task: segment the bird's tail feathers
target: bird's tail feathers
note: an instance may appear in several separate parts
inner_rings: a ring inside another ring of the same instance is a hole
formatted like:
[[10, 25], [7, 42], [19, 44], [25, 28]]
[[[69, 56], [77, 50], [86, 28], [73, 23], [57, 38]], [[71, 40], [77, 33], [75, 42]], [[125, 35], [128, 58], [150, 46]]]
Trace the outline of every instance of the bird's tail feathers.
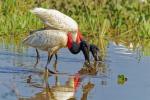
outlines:
[[30, 35], [28, 36], [23, 40], [23, 44], [28, 45], [30, 45], [31, 41], [32, 42], [34, 35]]

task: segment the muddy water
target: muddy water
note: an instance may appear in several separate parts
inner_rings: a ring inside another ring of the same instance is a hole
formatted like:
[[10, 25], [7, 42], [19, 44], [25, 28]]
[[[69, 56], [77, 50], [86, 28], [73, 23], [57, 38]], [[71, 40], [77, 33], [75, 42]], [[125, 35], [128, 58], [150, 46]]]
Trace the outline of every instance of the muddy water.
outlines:
[[57, 70], [61, 74], [53, 75], [48, 75], [47, 71], [44, 68], [47, 58], [47, 53], [40, 51], [41, 58], [39, 63], [36, 67], [33, 67], [35, 62], [36, 56], [35, 50], [32, 48], [27, 48], [20, 45], [22, 49], [18, 49], [12, 42], [10, 43], [1, 42], [0, 47], [0, 100], [69, 100], [128, 100], [150, 100], [150, 56], [143, 56], [140, 49], [132, 50], [128, 49], [123, 45], [116, 45], [111, 41], [107, 47], [105, 60], [101, 62], [92, 62], [91, 68], [88, 68], [84, 63], [84, 59], [82, 53], [75, 55], [70, 54], [67, 49], [61, 49], [58, 54], [58, 60], [59, 61], [55, 62], [55, 58], [54, 56], [48, 68], [52, 70]]

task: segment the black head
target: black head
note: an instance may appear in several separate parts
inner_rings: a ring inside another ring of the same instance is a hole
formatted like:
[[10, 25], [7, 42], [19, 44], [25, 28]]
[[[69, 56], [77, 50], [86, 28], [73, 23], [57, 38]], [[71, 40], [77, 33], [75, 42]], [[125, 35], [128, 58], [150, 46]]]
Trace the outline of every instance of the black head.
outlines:
[[82, 40], [80, 43], [80, 51], [81, 49], [83, 53], [85, 58], [85, 62], [88, 62], [90, 65], [90, 59], [89, 61], [90, 56], [89, 58], [90, 45], [89, 46], [88, 42]]
[[98, 47], [96, 45], [92, 44], [90, 44], [90, 52], [91, 52], [93, 56], [95, 61], [97, 61], [101, 60], [99, 55], [99, 51], [100, 52]]
[[72, 42], [72, 47], [70, 48], [69, 49], [72, 54], [78, 54], [80, 51], [80, 45], [75, 42]]
[[69, 49], [72, 54], [78, 54], [80, 51], [81, 49], [85, 58], [85, 62], [89, 63], [90, 64], [89, 56], [90, 46], [86, 41], [82, 40], [81, 40], [80, 44], [75, 43], [77, 42], [72, 42], [72, 47], [70, 48]]

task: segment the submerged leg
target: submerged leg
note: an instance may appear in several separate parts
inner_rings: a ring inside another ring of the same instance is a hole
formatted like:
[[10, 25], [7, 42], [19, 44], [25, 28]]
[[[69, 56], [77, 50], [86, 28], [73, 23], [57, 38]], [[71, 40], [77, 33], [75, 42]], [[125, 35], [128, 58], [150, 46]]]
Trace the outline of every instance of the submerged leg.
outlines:
[[56, 52], [55, 54], [56, 62], [58, 58], [57, 53]]
[[36, 62], [34, 65], [35, 68], [39, 62], [40, 58], [40, 56], [37, 48], [36, 51], [36, 55], [37, 53]]
[[53, 57], [53, 54], [49, 53], [48, 52], [48, 57], [46, 66], [45, 65], [45, 69], [47, 69], [50, 73], [55, 74], [56, 74], [56, 73], [47, 68], [47, 66], [48, 66], [50, 62], [52, 57]]
[[[46, 69], [49, 64], [53, 56], [54, 53], [57, 61], [57, 57], [56, 53], [60, 47], [58, 46], [51, 48], [48, 49], [48, 58], [47, 63], [45, 67]], [[50, 70], [49, 71], [50, 73], [55, 74], [57, 73]]]
[[53, 55], [49, 53], [48, 52], [48, 57], [46, 66], [45, 67], [46, 69], [49, 64]]
[[56, 59], [53, 65], [55, 73], [56, 72], [58, 72], [57, 67], [57, 59]]

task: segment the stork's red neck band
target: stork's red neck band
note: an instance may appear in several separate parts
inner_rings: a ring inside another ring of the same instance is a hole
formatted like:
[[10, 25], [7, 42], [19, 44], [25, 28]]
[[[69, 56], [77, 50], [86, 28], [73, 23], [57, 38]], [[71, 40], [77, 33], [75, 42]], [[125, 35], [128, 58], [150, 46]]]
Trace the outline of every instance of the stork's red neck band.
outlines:
[[72, 46], [73, 39], [72, 38], [72, 33], [70, 32], [68, 32], [67, 37], [68, 35], [67, 47], [70, 49]]
[[[73, 39], [72, 38], [72, 33], [70, 32], [68, 32], [67, 37], [68, 35], [67, 47], [70, 49], [72, 46]], [[77, 32], [76, 43], [79, 44], [83, 38], [83, 37], [80, 31], [78, 30]]]
[[78, 43], [79, 44], [83, 38], [83, 37], [80, 31], [78, 30], [77, 34], [76, 43]]

